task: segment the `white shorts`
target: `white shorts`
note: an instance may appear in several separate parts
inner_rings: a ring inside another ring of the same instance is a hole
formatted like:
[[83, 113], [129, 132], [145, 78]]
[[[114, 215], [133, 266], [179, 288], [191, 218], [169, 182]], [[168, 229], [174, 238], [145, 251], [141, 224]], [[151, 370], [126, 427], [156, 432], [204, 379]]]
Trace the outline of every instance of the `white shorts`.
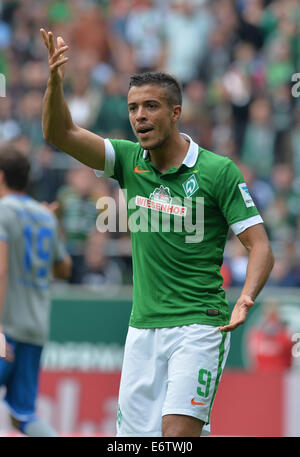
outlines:
[[218, 327], [196, 324], [177, 327], [154, 329], [140, 329], [129, 327], [126, 341], [119, 395], [119, 404], [117, 420], [117, 437], [133, 436], [140, 437], [153, 436], [157, 437], [162, 436], [162, 416], [170, 414], [176, 414], [192, 416], [206, 422], [202, 434], [208, 434], [210, 430], [210, 413], [217, 389], [226, 361], [229, 350], [230, 334], [219, 331]]

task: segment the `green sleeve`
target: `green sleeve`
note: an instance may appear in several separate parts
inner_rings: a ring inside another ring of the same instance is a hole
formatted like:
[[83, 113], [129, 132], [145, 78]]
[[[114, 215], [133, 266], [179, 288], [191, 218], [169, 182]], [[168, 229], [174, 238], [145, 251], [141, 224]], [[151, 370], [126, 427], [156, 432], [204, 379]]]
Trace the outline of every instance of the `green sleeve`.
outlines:
[[225, 218], [229, 226], [237, 222], [259, 215], [259, 213], [248, 190], [245, 180], [239, 169], [235, 163], [228, 159], [228, 161], [216, 175], [215, 188], [215, 192], [217, 203]]
[[115, 156], [114, 171], [111, 177], [119, 182], [121, 188], [125, 188], [125, 180], [126, 175], [133, 173], [134, 167], [135, 152], [140, 148], [139, 144], [126, 140], [109, 139], [113, 147], [115, 152]]

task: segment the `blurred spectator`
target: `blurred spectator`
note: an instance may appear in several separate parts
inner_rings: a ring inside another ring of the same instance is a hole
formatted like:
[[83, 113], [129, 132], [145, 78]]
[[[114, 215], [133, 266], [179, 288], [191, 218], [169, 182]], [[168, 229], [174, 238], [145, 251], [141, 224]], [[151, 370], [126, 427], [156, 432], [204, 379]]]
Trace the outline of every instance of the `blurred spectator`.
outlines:
[[228, 95], [228, 99], [232, 106], [232, 112], [234, 120], [234, 136], [239, 147], [242, 147], [248, 120], [249, 108], [251, 102], [253, 98], [253, 94], [261, 91], [264, 81], [264, 72], [263, 63], [256, 52], [254, 47], [251, 43], [245, 42], [238, 42], [232, 50], [233, 58], [233, 62], [228, 67], [224, 74], [223, 81], [224, 87]]
[[241, 7], [239, 17], [239, 22], [238, 35], [241, 40], [252, 44], [256, 49], [260, 49], [263, 43], [263, 34], [260, 26], [262, 18], [263, 10], [263, 0], [247, 0], [243, 2], [239, 2]]
[[219, 26], [214, 28], [213, 33], [209, 34], [207, 45], [204, 51], [204, 55], [202, 61], [199, 62], [199, 76], [206, 84], [210, 84], [210, 82], [222, 77], [227, 69], [231, 61], [231, 34], [228, 34], [226, 29], [220, 24], [217, 25]]
[[274, 191], [270, 182], [256, 178], [255, 166], [250, 166], [243, 163], [238, 163], [239, 168], [242, 173], [250, 193], [256, 206], [262, 213], [270, 206], [274, 199]]
[[227, 244], [225, 254], [226, 265], [230, 268], [231, 275], [231, 279], [230, 286], [234, 287], [238, 287], [243, 285], [245, 281], [248, 262], [248, 255], [247, 251], [240, 241], [237, 237], [233, 237]]
[[191, 80], [186, 85], [183, 99], [184, 109], [181, 118], [181, 129], [193, 138], [194, 138], [197, 143], [201, 144], [203, 148], [208, 148], [211, 143], [211, 122], [206, 114], [207, 102], [205, 98], [205, 87], [199, 80]]
[[272, 121], [272, 115], [270, 102], [268, 98], [264, 97], [259, 97], [251, 103], [249, 110], [249, 121], [246, 128], [241, 157], [243, 162], [251, 166], [255, 167], [257, 177], [259, 178], [269, 180], [274, 162], [275, 130]]
[[11, 43], [11, 29], [6, 22], [0, 20], [0, 49], [4, 49], [8, 48]]
[[262, 304], [263, 308], [263, 314], [260, 323], [251, 329], [248, 336], [248, 351], [250, 359], [250, 367], [252, 371], [263, 373], [281, 373], [289, 370], [292, 365], [292, 348], [293, 344], [290, 332], [285, 323], [280, 316], [279, 305], [275, 299], [269, 299]]
[[187, 0], [168, 0], [168, 4], [170, 8], [164, 20], [166, 39], [166, 54], [164, 70], [172, 74], [180, 80], [182, 84], [186, 83], [197, 77], [197, 71], [205, 54], [206, 47], [209, 39], [209, 34], [213, 32], [214, 21], [211, 12], [205, 5], [206, 1]]
[[294, 173], [292, 167], [288, 164], [279, 164], [273, 167], [271, 178], [271, 182], [274, 193], [274, 199], [265, 212], [265, 216], [266, 222], [270, 228], [272, 233], [272, 238], [283, 239], [289, 239], [295, 230], [296, 228], [296, 221], [299, 214], [300, 204], [300, 194], [297, 188], [295, 190], [294, 181]]
[[109, 15], [108, 19], [112, 33], [125, 42], [126, 38], [126, 31], [128, 19], [128, 16], [131, 10], [132, 4], [132, 0], [113, 0], [109, 2]]
[[13, 116], [12, 111], [12, 100], [10, 96], [8, 96], [1, 99], [0, 108], [0, 141], [9, 141], [17, 137], [21, 132], [19, 124]]
[[127, 33], [128, 18], [132, 7], [132, 0], [113, 0], [109, 2], [109, 13], [108, 17], [109, 33], [110, 46], [111, 48], [113, 65], [115, 69], [124, 74], [132, 74], [136, 72], [135, 64], [131, 48], [128, 42]]
[[278, 37], [277, 39], [270, 41], [269, 46], [266, 50], [266, 76], [268, 87], [273, 88], [285, 83], [289, 83], [292, 75], [294, 71], [294, 67], [292, 63], [291, 53], [290, 46], [288, 40], [282, 37]]
[[23, 95], [18, 104], [18, 113], [19, 123], [22, 133], [28, 136], [32, 144], [33, 149], [45, 143], [42, 132], [41, 119], [42, 103], [43, 95], [41, 91], [35, 90], [30, 90]]
[[165, 19], [162, 14], [162, 12], [156, 5], [154, 0], [134, 0], [133, 6], [128, 15], [125, 27], [125, 36], [131, 50], [133, 62], [135, 66], [136, 72], [150, 71], [159, 70], [162, 65], [162, 60], [164, 56], [164, 23]]
[[71, 159], [71, 157], [54, 150], [54, 148], [46, 143], [36, 149], [34, 157], [32, 157], [32, 174], [30, 182], [31, 186], [31, 194], [39, 196], [40, 200], [50, 203], [56, 199], [57, 189], [64, 185], [66, 169], [74, 165], [75, 160]]
[[84, 271], [82, 277], [82, 283], [91, 287], [97, 290], [115, 286], [116, 287], [122, 285], [123, 281], [122, 276], [122, 270], [115, 258], [107, 256], [107, 245], [109, 238], [109, 233], [107, 232], [101, 233], [97, 231], [93, 231], [90, 235], [87, 241], [85, 253], [84, 255], [85, 265]]
[[66, 1], [62, 0], [59, 0], [51, 2], [48, 11], [48, 15], [50, 20], [55, 23], [58, 22], [67, 22], [71, 17], [72, 11], [71, 7]]
[[89, 128], [95, 120], [101, 101], [101, 92], [91, 85], [88, 72], [76, 72], [70, 79], [71, 89], [70, 94], [67, 98], [68, 105], [74, 122], [84, 128]]
[[290, 238], [286, 241], [282, 243], [278, 246], [277, 253], [274, 266], [269, 279], [268, 284], [269, 286], [280, 287], [300, 287], [300, 274], [299, 257], [296, 246], [296, 242]]
[[277, 255], [276, 257], [274, 266], [268, 284], [269, 286], [280, 287], [300, 287], [300, 273], [299, 269], [292, 265], [287, 257]]
[[[77, 49], [80, 53], [92, 50], [96, 53], [97, 60], [107, 62], [109, 61], [110, 53], [110, 49], [108, 35], [108, 27], [102, 10], [98, 5], [88, 4], [84, 9], [83, 4], [80, 9], [79, 14], [74, 17], [72, 24], [71, 41], [70, 45]], [[70, 9], [73, 6], [70, 1]]]
[[85, 268], [84, 258], [85, 252], [86, 242], [91, 232], [95, 230], [97, 215], [96, 203], [97, 197], [94, 193], [97, 182], [97, 178], [90, 168], [83, 166], [78, 166], [80, 167], [69, 170], [66, 177], [66, 185], [59, 189], [56, 200], [59, 203], [58, 216], [65, 236], [67, 249], [71, 256], [73, 261], [73, 271], [70, 279], [70, 283], [81, 283]]
[[291, 164], [295, 173], [295, 174], [299, 179], [300, 177], [300, 107], [297, 107], [299, 108], [295, 111], [294, 118], [294, 125], [292, 126], [291, 133], [291, 143], [292, 151]]
[[228, 289], [232, 284], [232, 275], [230, 267], [228, 261], [225, 259], [222, 265], [220, 272], [223, 278], [223, 282], [222, 286], [224, 289]]
[[22, 85], [26, 91], [29, 90], [34, 90], [42, 92], [45, 86], [45, 82], [48, 77], [48, 68], [45, 62], [41, 62], [32, 60], [30, 60], [23, 64], [20, 72], [20, 76], [22, 83]]
[[270, 237], [273, 242], [278, 241], [284, 241], [292, 236], [293, 236], [293, 229], [290, 225], [287, 205], [284, 197], [280, 196], [275, 196], [273, 202], [268, 206], [264, 212], [264, 220], [267, 227], [269, 231]]
[[289, 132], [293, 121], [292, 112], [293, 112], [291, 91], [288, 84], [282, 84], [273, 90], [272, 97], [273, 123], [276, 131], [275, 150], [274, 150], [276, 162], [284, 162], [293, 160], [291, 157], [292, 153], [289, 141]]
[[129, 139], [134, 139], [132, 130], [128, 116], [127, 93], [127, 78], [125, 86], [124, 79], [121, 75], [113, 75], [103, 88], [103, 100], [98, 108], [98, 112], [94, 123], [92, 129], [94, 132], [100, 134], [105, 137], [113, 137]]

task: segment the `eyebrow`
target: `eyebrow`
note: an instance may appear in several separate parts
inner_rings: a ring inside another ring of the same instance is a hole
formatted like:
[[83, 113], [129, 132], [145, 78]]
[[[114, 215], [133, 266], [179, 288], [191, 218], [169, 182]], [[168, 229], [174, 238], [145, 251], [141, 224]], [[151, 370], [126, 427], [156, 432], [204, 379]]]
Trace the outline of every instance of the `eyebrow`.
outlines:
[[[145, 100], [141, 103], [143, 104], [152, 103], [156, 103], [160, 104], [160, 101], [156, 99], [151, 99], [149, 100]], [[137, 102], [129, 102], [128, 105], [129, 106], [133, 105], [137, 105]]]

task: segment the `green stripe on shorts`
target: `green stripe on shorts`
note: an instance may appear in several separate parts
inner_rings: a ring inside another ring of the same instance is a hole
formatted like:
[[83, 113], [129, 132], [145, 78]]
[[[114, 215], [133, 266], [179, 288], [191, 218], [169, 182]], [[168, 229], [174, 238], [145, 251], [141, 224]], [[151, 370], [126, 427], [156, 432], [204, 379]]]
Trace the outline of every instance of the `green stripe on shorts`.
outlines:
[[214, 389], [212, 399], [210, 405], [208, 417], [208, 423], [210, 423], [210, 417], [211, 411], [215, 397], [219, 384], [222, 372], [222, 365], [224, 357], [225, 349], [225, 342], [227, 334], [228, 333], [223, 332], [222, 337], [222, 338], [219, 349], [218, 367], [217, 371], [217, 375]]

